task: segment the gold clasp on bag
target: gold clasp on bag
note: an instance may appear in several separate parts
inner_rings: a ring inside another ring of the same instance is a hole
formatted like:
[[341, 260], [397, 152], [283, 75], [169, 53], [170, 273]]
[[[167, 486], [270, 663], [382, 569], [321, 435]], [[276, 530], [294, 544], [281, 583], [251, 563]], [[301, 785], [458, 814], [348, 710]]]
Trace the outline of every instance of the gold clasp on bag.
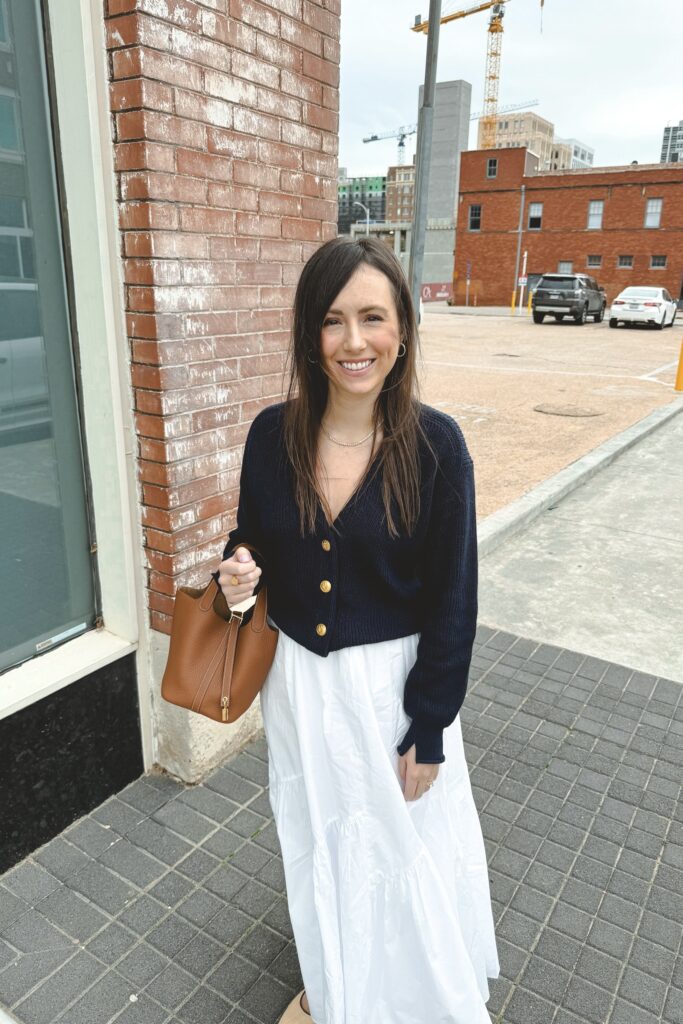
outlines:
[[221, 704], [222, 722], [228, 722], [229, 702], [229, 697], [221, 697]]

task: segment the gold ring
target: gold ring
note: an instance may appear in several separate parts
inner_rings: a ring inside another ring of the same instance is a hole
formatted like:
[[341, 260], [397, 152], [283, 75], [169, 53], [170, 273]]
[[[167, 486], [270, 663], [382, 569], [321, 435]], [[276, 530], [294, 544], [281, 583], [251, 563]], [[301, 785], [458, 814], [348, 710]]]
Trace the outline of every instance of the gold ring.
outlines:
[[236, 575], [232, 575], [231, 577], [231, 581], [232, 585], [236, 585], [235, 586], [239, 584], [239, 580], [237, 576]]

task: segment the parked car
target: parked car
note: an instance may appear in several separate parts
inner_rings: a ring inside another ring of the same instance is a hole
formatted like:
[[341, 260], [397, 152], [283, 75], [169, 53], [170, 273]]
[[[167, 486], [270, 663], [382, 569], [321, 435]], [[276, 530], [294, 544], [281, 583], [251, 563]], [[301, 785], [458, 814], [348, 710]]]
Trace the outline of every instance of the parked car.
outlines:
[[571, 316], [577, 324], [584, 324], [590, 315], [596, 323], [603, 320], [606, 307], [606, 299], [604, 291], [593, 278], [582, 274], [544, 274], [539, 281], [532, 298], [533, 321], [538, 324], [542, 323], [546, 315], [552, 315], [559, 323], [566, 316]]
[[677, 304], [666, 289], [658, 287], [638, 286], [630, 286], [622, 291], [613, 301], [610, 309], [609, 326], [615, 329], [620, 322], [627, 324], [642, 323], [649, 324], [661, 330], [666, 326], [672, 327], [676, 316]]

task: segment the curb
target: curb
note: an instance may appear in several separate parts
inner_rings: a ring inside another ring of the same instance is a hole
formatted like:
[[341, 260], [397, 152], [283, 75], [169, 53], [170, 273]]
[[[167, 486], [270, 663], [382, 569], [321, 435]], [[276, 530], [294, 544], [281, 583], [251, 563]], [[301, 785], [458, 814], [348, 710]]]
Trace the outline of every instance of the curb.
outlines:
[[477, 528], [479, 556], [484, 557], [508, 539], [525, 528], [551, 506], [585, 483], [640, 440], [683, 412], [683, 395], [655, 411], [578, 459], [525, 494], [484, 519]]

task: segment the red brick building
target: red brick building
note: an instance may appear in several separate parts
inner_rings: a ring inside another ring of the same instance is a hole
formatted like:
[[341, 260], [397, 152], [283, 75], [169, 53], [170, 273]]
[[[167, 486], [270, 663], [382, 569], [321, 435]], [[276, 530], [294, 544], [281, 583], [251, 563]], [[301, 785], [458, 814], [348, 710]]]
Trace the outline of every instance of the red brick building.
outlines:
[[606, 290], [608, 301], [629, 285], [642, 284], [666, 287], [673, 296], [683, 301], [683, 165], [665, 164], [584, 169], [558, 172], [538, 172], [536, 159], [523, 148], [466, 152], [462, 154], [456, 244], [456, 301], [464, 304], [468, 267], [470, 278], [470, 301], [482, 305], [508, 305], [516, 282], [517, 253], [527, 251], [527, 274], [531, 288], [543, 272], [586, 272], [595, 278]]

